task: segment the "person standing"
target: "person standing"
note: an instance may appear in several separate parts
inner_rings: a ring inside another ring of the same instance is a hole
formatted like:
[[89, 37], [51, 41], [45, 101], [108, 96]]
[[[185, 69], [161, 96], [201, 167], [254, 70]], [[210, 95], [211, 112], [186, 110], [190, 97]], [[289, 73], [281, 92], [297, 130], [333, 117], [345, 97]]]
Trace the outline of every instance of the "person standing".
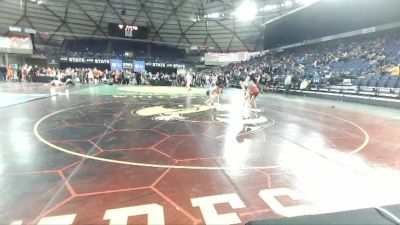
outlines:
[[222, 89], [223, 88], [227, 85], [226, 79], [224, 75], [223, 74], [219, 74], [217, 77], [216, 84], [218, 86]]
[[219, 104], [219, 97], [222, 93], [224, 86], [225, 88], [227, 84], [226, 80], [226, 76], [225, 78], [224, 74], [219, 74], [217, 78], [216, 85], [219, 88], [217, 89], [219, 92], [216, 99], [216, 103]]
[[4, 65], [1, 65], [0, 68], [0, 81], [2, 80], [6, 81], [7, 69]]
[[123, 81], [122, 84], [129, 85], [131, 78], [131, 72], [128, 70], [126, 70], [123, 77]]
[[175, 73], [173, 72], [171, 75], [171, 80], [172, 86], [177, 86], [177, 77]]
[[85, 72], [85, 75], [84, 80], [85, 80], [88, 85], [89, 83], [89, 72], [91, 71], [88, 67]]
[[183, 85], [183, 81], [184, 79], [182, 75], [183, 74], [178, 74], [178, 78], [177, 76], [178, 80], [177, 78], [178, 84], [178, 86], [182, 86]]
[[97, 85], [100, 80], [101, 75], [101, 71], [96, 68], [94, 68], [93, 72], [94, 80], [93, 80], [96, 85]]
[[287, 74], [284, 81], [285, 91], [285, 95], [289, 94], [289, 91], [291, 87], [292, 80], [292, 76], [289, 74]]
[[17, 72], [17, 81], [20, 82], [22, 81], [22, 72], [23, 68], [22, 67], [18, 69]]
[[261, 93], [266, 93], [267, 91], [268, 86], [267, 83], [267, 75], [268, 74], [264, 73], [262, 74], [261, 74], [259, 82], [260, 88]]
[[241, 87], [244, 92], [243, 112], [243, 114], [242, 118], [245, 119], [249, 118], [251, 107], [253, 110], [257, 109], [256, 99], [260, 91], [257, 86], [249, 77], [241, 76], [239, 80], [241, 80], [239, 82]]
[[115, 84], [121, 84], [122, 79], [122, 75], [121, 71], [117, 70], [115, 73]]
[[14, 70], [10, 65], [7, 70], [7, 80], [12, 81], [13, 81], [14, 77]]
[[135, 75], [136, 83], [137, 85], [141, 85], [142, 82], [141, 73], [136, 73]]
[[81, 83], [85, 83], [85, 78], [84, 80], [85, 76], [85, 69], [83, 68], [82, 67], [79, 71], [78, 76], [79, 74], [79, 79]]
[[189, 93], [191, 90], [192, 76], [190, 73], [187, 73], [186, 76], [186, 87]]
[[88, 83], [90, 83], [94, 82], [94, 75], [93, 71], [95, 70], [89, 69], [88, 76]]

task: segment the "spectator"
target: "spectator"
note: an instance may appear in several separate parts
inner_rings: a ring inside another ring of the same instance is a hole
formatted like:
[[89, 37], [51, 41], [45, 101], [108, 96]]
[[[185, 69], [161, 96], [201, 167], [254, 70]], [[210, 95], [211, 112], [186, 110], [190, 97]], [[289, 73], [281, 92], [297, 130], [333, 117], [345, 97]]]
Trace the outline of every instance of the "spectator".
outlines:
[[388, 72], [393, 76], [399, 76], [400, 74], [400, 63], [399, 65], [395, 66], [397, 65], [393, 65], [391, 69], [390, 67], [387, 71]]
[[7, 67], [3, 66], [5, 65], [0, 65], [0, 81], [4, 80], [4, 81], [6, 80], [7, 72]]
[[291, 87], [292, 80], [292, 76], [289, 74], [287, 74], [284, 81], [285, 91], [286, 96], [288, 93], [289, 95], [289, 91]]

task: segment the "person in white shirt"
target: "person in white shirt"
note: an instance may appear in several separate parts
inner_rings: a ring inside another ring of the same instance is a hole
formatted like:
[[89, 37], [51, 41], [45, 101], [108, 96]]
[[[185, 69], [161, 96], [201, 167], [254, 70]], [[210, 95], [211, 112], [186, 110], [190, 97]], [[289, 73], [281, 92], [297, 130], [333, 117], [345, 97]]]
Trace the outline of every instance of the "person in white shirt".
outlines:
[[287, 74], [284, 81], [285, 91], [286, 96], [289, 92], [291, 85], [292, 81], [292, 77], [289, 73], [288, 76]]
[[192, 76], [190, 73], [187, 73], [185, 79], [186, 77], [186, 86], [188, 91], [190, 92], [191, 90]]
[[88, 73], [88, 77], [89, 83], [94, 82], [94, 75], [92, 69], [90, 69]]
[[257, 108], [256, 99], [260, 92], [260, 91], [256, 84], [248, 77], [244, 78], [245, 77], [241, 77], [240, 80], [240, 84], [242, 88], [243, 91], [244, 89], [244, 99], [245, 104], [248, 103], [250, 104], [251, 108], [255, 109]]

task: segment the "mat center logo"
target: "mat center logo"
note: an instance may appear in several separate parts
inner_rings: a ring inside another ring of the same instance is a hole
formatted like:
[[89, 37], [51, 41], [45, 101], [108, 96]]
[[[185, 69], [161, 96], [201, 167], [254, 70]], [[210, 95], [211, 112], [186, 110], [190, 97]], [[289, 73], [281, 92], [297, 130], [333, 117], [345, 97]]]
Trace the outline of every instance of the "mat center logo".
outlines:
[[[241, 134], [246, 134], [260, 131], [274, 124], [273, 120], [265, 115], [262, 115], [262, 112], [257, 110], [247, 109], [245, 113], [238, 112], [239, 110], [229, 105], [220, 105], [216, 107], [212, 107], [207, 105], [192, 105], [188, 107], [181, 105], [162, 105], [160, 106], [153, 106], [140, 109], [136, 111], [136, 115], [147, 117], [152, 117], [153, 120], [164, 121], [198, 122], [211, 122], [222, 123], [226, 125], [241, 125]], [[209, 117], [202, 117], [201, 121], [195, 118], [203, 114], [210, 115]], [[242, 117], [246, 114], [245, 118]]]

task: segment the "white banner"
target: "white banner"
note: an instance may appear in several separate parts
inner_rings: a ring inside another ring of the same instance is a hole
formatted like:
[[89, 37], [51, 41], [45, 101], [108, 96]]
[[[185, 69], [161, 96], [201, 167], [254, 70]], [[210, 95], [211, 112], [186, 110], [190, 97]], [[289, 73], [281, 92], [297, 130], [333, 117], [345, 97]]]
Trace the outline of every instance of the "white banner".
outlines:
[[259, 56], [261, 52], [245, 52], [225, 53], [211, 53], [209, 52], [205, 54], [204, 59], [205, 65], [225, 65], [231, 63], [237, 62], [246, 61], [252, 58], [252, 57]]
[[31, 39], [28, 37], [0, 37], [0, 52], [12, 53], [21, 54], [32, 54], [33, 48]]
[[10, 49], [11, 47], [10, 39], [7, 37], [0, 37], [0, 49]]

